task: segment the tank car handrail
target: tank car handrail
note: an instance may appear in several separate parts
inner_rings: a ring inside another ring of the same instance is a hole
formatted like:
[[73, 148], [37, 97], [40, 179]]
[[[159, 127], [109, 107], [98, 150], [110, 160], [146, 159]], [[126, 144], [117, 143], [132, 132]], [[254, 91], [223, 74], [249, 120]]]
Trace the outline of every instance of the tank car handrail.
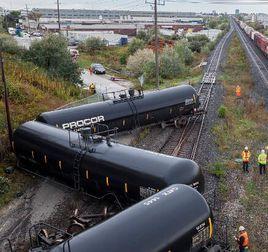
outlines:
[[5, 237], [4, 238], [0, 238], [0, 243], [7, 241], [10, 251], [13, 252], [13, 250], [11, 242], [9, 238]]
[[[111, 100], [115, 103], [124, 102], [128, 100], [131, 100], [140, 99], [144, 97], [144, 93], [143, 90], [137, 90], [138, 92], [139, 93], [135, 95], [135, 91], [136, 90], [132, 89], [134, 91], [133, 95], [130, 95], [129, 90], [130, 89], [123, 89], [121, 90], [108, 92], [102, 93], [102, 97], [103, 101], [110, 100]], [[109, 97], [110, 93], [112, 95], [113, 99], [107, 99], [104, 97]], [[119, 96], [123, 93], [125, 96], [126, 97], [121, 97]]]

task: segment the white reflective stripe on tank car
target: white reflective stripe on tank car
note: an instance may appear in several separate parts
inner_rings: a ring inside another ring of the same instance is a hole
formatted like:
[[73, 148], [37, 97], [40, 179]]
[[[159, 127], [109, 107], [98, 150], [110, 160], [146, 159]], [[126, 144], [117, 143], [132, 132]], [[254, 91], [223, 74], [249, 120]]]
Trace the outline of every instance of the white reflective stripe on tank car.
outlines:
[[35, 158], [34, 153], [34, 151], [31, 151], [32, 158], [34, 159]]
[[44, 160], [46, 164], [47, 162], [47, 157], [48, 156], [44, 155]]
[[213, 227], [211, 218], [210, 217], [208, 218], [210, 230], [209, 235], [211, 239], [212, 237], [213, 231]]
[[149, 118], [149, 114], [147, 112], [146, 117], [147, 121]]
[[174, 109], [170, 108], [169, 113], [171, 114], [173, 110]]
[[61, 171], [62, 169], [62, 161], [58, 161], [58, 164]]
[[86, 179], [89, 179], [89, 172], [90, 171], [86, 170]]
[[123, 126], [125, 126], [126, 121], [124, 119], [123, 122]]

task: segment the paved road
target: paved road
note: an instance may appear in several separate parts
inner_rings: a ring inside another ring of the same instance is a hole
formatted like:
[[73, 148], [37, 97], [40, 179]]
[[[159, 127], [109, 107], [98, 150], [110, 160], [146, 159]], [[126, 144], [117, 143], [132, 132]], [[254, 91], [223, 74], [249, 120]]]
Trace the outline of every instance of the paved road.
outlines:
[[96, 86], [96, 90], [98, 94], [109, 92], [114, 92], [122, 90], [127, 89], [133, 86], [133, 84], [129, 81], [125, 80], [115, 81], [111, 81], [110, 78], [112, 76], [106, 75], [100, 75], [92, 74], [90, 75], [89, 71], [86, 69], [85, 68], [81, 75], [81, 79], [82, 79], [84, 84], [88, 86], [93, 82]]

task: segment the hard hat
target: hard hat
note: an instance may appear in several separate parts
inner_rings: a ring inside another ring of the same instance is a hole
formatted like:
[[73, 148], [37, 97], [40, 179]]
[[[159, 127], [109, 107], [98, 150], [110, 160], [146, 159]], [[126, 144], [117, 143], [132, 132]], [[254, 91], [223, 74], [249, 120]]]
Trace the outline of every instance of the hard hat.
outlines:
[[239, 231], [244, 231], [246, 229], [242, 226], [240, 226], [239, 229]]
[[265, 153], [265, 150], [263, 149], [262, 148], [261, 153]]
[[245, 150], [248, 150], [248, 146], [245, 146]]

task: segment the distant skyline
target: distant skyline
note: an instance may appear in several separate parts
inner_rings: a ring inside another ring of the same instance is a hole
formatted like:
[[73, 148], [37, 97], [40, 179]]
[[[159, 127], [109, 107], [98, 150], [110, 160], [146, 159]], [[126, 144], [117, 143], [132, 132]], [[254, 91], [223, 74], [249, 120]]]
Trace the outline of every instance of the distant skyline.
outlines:
[[[214, 10], [220, 12], [234, 13], [236, 8], [241, 12], [252, 13], [260, 12], [259, 13], [268, 13], [268, 0], [236, 0], [238, 1], [230, 0], [166, 0], [165, 6], [159, 6], [159, 11], [167, 11], [190, 12], [211, 12]], [[60, 8], [72, 9], [108, 9], [131, 10], [152, 10], [150, 4], [145, 4], [145, 0], [79, 0], [75, 1], [71, 0], [60, 0]], [[25, 8], [26, 3], [29, 9], [34, 8], [56, 8], [56, 0], [1, 0], [0, 7], [8, 9], [21, 9]], [[152, 2], [154, 0], [146, 0]], [[163, 0], [157, 0], [160, 1], [165, 1]]]

